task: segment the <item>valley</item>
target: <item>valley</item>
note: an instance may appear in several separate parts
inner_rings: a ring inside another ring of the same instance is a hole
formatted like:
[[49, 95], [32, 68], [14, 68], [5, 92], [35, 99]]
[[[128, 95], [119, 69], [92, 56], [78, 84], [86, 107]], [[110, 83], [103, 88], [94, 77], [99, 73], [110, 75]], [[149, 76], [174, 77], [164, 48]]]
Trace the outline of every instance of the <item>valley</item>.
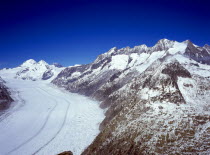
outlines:
[[77, 94], [73, 94], [61, 89], [59, 89], [51, 84], [47, 81], [34, 81], [18, 79], [14, 79], [10, 73], [1, 73], [2, 77], [6, 76], [6, 84], [10, 89], [14, 100], [9, 109], [4, 112], [0, 117], [0, 154], [8, 155], [39, 154], [41, 155], [46, 154], [56, 154], [70, 149], [74, 154], [79, 155], [93, 140], [99, 132], [98, 126], [104, 117], [102, 108], [100, 110], [98, 103], [86, 97]]

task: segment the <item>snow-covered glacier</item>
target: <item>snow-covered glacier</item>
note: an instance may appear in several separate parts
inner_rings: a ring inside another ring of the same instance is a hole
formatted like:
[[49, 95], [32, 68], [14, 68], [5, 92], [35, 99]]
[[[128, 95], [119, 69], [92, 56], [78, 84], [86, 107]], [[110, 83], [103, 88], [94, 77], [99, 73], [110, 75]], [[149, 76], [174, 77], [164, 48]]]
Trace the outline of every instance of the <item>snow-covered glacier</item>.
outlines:
[[10, 89], [11, 95], [14, 100], [9, 109], [3, 112], [0, 116], [0, 155], [29, 155], [34, 154], [41, 155], [56, 154], [70, 149], [75, 155], [78, 155], [92, 142], [99, 132], [99, 125], [104, 118], [103, 110], [101, 109], [96, 101], [81, 95], [70, 93], [62, 89], [60, 89], [51, 84], [49, 80], [40, 80], [34, 81], [28, 80], [24, 80], [17, 78], [13, 78], [18, 68], [15, 69], [0, 70], [0, 76], [6, 81], [5, 85]]

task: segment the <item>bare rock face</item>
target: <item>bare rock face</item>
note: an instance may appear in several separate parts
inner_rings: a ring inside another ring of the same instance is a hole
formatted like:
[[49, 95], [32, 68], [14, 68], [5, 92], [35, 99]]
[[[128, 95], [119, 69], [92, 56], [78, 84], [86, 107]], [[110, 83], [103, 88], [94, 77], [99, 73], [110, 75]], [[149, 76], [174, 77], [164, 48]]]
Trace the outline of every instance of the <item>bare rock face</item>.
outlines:
[[74, 154], [70, 151], [66, 151], [64, 152], [57, 154], [59, 155], [72, 155]]
[[105, 118], [100, 125], [101, 132], [87, 149], [81, 154], [86, 155], [99, 154], [104, 155], [111, 154], [115, 155], [146, 154], [209, 154], [210, 150], [210, 123], [210, 66], [205, 64], [210, 64], [209, 46], [199, 47], [188, 41], [180, 43], [162, 38], [154, 47], [148, 47], [145, 45], [136, 46], [133, 48], [128, 47], [120, 49], [112, 48], [108, 52], [101, 55], [91, 64], [71, 67], [62, 71], [52, 82], [58, 86], [63, 87], [71, 92], [78, 93], [92, 97], [100, 102], [101, 108], [106, 108]]
[[210, 65], [210, 59], [209, 46], [207, 45], [203, 47], [205, 48], [197, 47], [194, 45], [192, 45], [194, 44], [190, 41], [187, 42], [188, 45], [186, 49], [186, 52], [184, 54], [190, 58], [200, 63], [206, 64]]
[[52, 71], [52, 69], [45, 71], [42, 76], [42, 80], [47, 80], [51, 78], [54, 74]]
[[59, 68], [63, 67], [61, 64], [57, 63], [53, 63], [54, 66]]
[[5, 84], [5, 82], [0, 76], [0, 111], [4, 110], [8, 108], [10, 104], [13, 100], [10, 96], [10, 94], [7, 88], [4, 84]]

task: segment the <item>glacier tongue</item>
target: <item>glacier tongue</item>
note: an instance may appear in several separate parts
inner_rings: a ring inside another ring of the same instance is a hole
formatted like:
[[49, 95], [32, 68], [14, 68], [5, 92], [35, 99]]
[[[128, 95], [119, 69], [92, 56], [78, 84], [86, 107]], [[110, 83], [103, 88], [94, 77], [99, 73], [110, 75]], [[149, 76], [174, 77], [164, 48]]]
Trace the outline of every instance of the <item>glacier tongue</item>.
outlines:
[[14, 101], [9, 109], [4, 114], [0, 116], [0, 154], [21, 155], [38, 154], [36, 155], [51, 154], [57, 154], [70, 149], [75, 155], [79, 155], [94, 139], [99, 132], [99, 124], [104, 118], [103, 110], [99, 108], [98, 103], [86, 97], [79, 95], [70, 93], [49, 84], [49, 81], [32, 81], [28, 80], [14, 79], [14, 70], [6, 70], [4, 71], [0, 71], [0, 75], [5, 79], [7, 85], [12, 92], [12, 97]]

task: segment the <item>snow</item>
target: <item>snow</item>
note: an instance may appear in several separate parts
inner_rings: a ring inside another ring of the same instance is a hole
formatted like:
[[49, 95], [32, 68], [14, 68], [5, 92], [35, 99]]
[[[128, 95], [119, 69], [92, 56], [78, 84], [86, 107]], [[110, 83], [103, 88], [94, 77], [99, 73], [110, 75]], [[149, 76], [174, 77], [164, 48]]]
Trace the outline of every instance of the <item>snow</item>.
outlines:
[[[189, 58], [182, 56], [184, 55], [178, 54], [173, 56], [175, 57], [173, 58], [175, 58], [189, 71], [190, 71], [191, 74], [195, 74], [205, 77], [210, 77], [210, 66], [208, 65], [199, 63], [191, 59], [191, 61]], [[196, 66], [197, 65], [199, 66]]]
[[43, 60], [41, 60], [37, 63], [43, 66], [46, 65], [50, 65], [48, 63]]
[[138, 60], [138, 65], [136, 66], [137, 72], [138, 70], [140, 74], [141, 73], [145, 71], [153, 62], [159, 58], [162, 58], [165, 54], [167, 52], [163, 51], [156, 51], [158, 52], [154, 52], [150, 55], [146, 53], [144, 53], [140, 54], [140, 56]]
[[147, 50], [148, 49], [147, 45], [143, 44], [142, 45], [136, 46], [134, 46], [134, 49], [139, 50]]
[[26, 67], [33, 65], [37, 63], [35, 60], [31, 59], [30, 59], [26, 61], [20, 66], [28, 66]]
[[207, 88], [205, 91], [205, 87], [208, 87], [209, 81], [206, 81], [202, 79], [199, 78], [202, 78], [194, 74], [193, 78], [185, 78], [179, 77], [178, 80], [178, 85], [181, 92], [186, 102], [191, 106], [195, 107], [197, 113], [204, 114], [206, 113], [208, 116], [209, 112], [210, 94], [210, 92]]
[[172, 48], [169, 49], [168, 52], [173, 55], [174, 54], [178, 53], [179, 52], [183, 54], [184, 53], [186, 48], [187, 48], [187, 44], [183, 43], [175, 42]]
[[111, 61], [109, 69], [113, 69], [124, 70], [126, 67], [127, 66], [129, 57], [126, 55], [114, 55], [116, 56], [112, 56], [112, 61]]
[[99, 108], [99, 103], [88, 98], [77, 94], [73, 94], [58, 88], [46, 81], [32, 81], [28, 80], [14, 79], [14, 74], [18, 68], [0, 71], [0, 76], [6, 81], [6, 85], [12, 90], [12, 97], [16, 101], [12, 103], [12, 107], [0, 116], [0, 154], [3, 155], [7, 154], [14, 155], [24, 155], [35, 154], [40, 155], [51, 154], [51, 155], [70, 150], [76, 155], [78, 155], [92, 142], [99, 132], [99, 124], [104, 118], [104, 114], [103, 110]]

